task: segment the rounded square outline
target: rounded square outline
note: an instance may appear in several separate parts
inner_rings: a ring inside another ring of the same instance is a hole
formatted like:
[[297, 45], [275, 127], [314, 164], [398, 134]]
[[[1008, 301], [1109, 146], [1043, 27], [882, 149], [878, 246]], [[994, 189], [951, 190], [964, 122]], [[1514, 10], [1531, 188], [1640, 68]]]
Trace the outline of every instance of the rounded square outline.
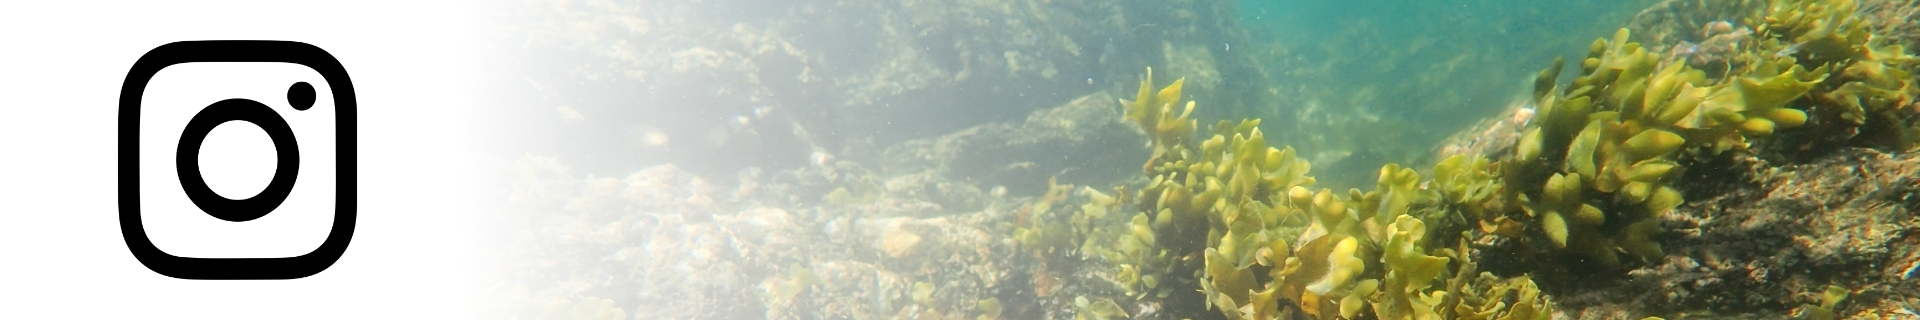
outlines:
[[[119, 219], [123, 238], [136, 258], [151, 271], [174, 278], [217, 280], [260, 279], [296, 279], [314, 275], [328, 268], [342, 256], [352, 236], [355, 223], [357, 196], [356, 101], [351, 82], [343, 66], [329, 53], [313, 45], [290, 41], [244, 40], [175, 41], [152, 49], [135, 62], [123, 84], [119, 101]], [[330, 86], [336, 111], [336, 190], [335, 215], [328, 236], [317, 249], [299, 256], [279, 258], [195, 258], [174, 256], [157, 248], [147, 236], [141, 219], [139, 189], [139, 121], [142, 97], [147, 84], [156, 73], [171, 65], [196, 62], [276, 62], [302, 65], [318, 72]]]

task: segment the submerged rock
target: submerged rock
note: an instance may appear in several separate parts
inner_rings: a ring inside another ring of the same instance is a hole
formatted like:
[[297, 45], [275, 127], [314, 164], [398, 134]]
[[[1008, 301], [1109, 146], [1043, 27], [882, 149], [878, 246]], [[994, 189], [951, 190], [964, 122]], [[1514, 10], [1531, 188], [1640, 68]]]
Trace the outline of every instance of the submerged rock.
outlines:
[[[645, 168], [623, 178], [574, 177], [553, 158], [526, 156], [520, 162], [509, 220], [525, 227], [512, 229], [502, 279], [491, 294], [505, 314], [531, 318], [548, 313], [556, 301], [588, 301], [620, 311], [641, 318], [818, 318], [907, 317], [970, 318], [991, 312], [1006, 318], [1058, 318], [1076, 295], [1112, 290], [1098, 275], [1081, 273], [1059, 257], [1031, 257], [1009, 238], [1017, 208], [1040, 192], [1004, 191], [997, 195], [983, 190], [1044, 188], [1048, 175], [1106, 185], [1137, 169], [1134, 164], [1146, 156], [1140, 133], [1120, 122], [1111, 96], [1097, 93], [1030, 115], [1025, 121], [984, 125], [932, 139], [914, 140], [888, 149], [887, 170], [873, 172], [852, 161], [769, 174], [743, 172], [737, 186], [714, 185], [671, 164]], [[1082, 160], [1060, 155], [1099, 155], [1104, 159]], [[1027, 163], [1009, 172], [1005, 163]]]
[[[1087, 183], [1110, 183], [1124, 179], [1137, 171], [1137, 163], [1148, 156], [1144, 137], [1137, 128], [1122, 123], [1114, 97], [1103, 92], [1075, 98], [1063, 105], [1032, 112], [1022, 121], [985, 124], [933, 138], [912, 140], [886, 149], [882, 156], [888, 172], [906, 174], [923, 173], [984, 190], [1003, 187], [1011, 194], [1041, 194], [1049, 177], [1059, 177], [1061, 181]], [[978, 203], [960, 210], [977, 209]]]
[[1716, 171], [1730, 176], [1694, 176], [1688, 180], [1703, 181], [1691, 191], [1714, 194], [1691, 202], [1667, 215], [1661, 222], [1671, 231], [1660, 240], [1669, 251], [1662, 261], [1633, 271], [1621, 280], [1590, 284], [1579, 290], [1558, 289], [1563, 307], [1578, 318], [1611, 318], [1615, 315], [1686, 315], [1739, 318], [1777, 318], [1803, 305], [1818, 304], [1817, 294], [1833, 284], [1853, 293], [1835, 312], [1854, 318], [1898, 318], [1920, 301], [1920, 280], [1902, 276], [1913, 262], [1920, 261], [1920, 244], [1914, 241], [1920, 226], [1920, 153], [1892, 154], [1872, 149], [1850, 148], [1807, 163], [1770, 167], [1750, 157]]

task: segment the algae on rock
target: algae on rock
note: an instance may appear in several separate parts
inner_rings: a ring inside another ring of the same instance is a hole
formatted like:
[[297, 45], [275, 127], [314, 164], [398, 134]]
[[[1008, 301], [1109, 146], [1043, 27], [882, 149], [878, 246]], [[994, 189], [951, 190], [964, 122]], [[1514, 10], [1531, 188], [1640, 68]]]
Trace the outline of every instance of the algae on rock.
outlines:
[[[1501, 188], [1495, 165], [1483, 159], [1448, 161], [1445, 181], [1428, 181], [1412, 169], [1389, 164], [1381, 168], [1373, 191], [1308, 189], [1316, 180], [1308, 174], [1309, 164], [1290, 149], [1269, 146], [1257, 119], [1217, 122], [1203, 140], [1193, 138], [1197, 123], [1189, 117], [1196, 103], [1180, 99], [1182, 80], [1155, 91], [1149, 70], [1134, 101], [1122, 100], [1127, 119], [1147, 133], [1155, 151], [1142, 168], [1150, 181], [1134, 194], [1115, 197], [1087, 189], [1092, 201], [1079, 214], [1112, 215], [1112, 199], [1126, 199], [1141, 211], [1125, 221], [1110, 219], [1112, 227], [1092, 226], [1082, 252], [1098, 253], [1119, 265], [1113, 280], [1132, 299], [1181, 301], [1186, 292], [1168, 285], [1198, 286], [1200, 295], [1194, 300], [1230, 319], [1343, 318], [1436, 319], [1464, 314], [1447, 299], [1468, 286], [1450, 284], [1474, 279], [1447, 277], [1463, 267], [1454, 263], [1457, 251], [1436, 249], [1435, 243], [1460, 243], [1457, 233], [1428, 233], [1430, 226], [1441, 225], [1443, 230], [1460, 230], [1471, 207], [1502, 209], [1492, 201]], [[1544, 296], [1532, 295], [1519, 303], [1545, 308]], [[1494, 306], [1478, 314], [1512, 314]], [[1423, 188], [1426, 183], [1441, 185], [1445, 192]], [[1199, 316], [1176, 312], [1175, 317]]]

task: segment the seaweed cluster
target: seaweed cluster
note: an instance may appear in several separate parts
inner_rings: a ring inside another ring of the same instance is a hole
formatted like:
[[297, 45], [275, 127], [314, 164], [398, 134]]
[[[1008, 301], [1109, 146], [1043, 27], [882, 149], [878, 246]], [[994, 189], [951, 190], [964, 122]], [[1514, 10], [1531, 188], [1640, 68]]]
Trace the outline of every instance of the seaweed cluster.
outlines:
[[1800, 67], [1758, 72], [1769, 76], [1745, 78], [1707, 87], [1704, 73], [1676, 63], [1660, 67], [1657, 57], [1627, 39], [1630, 33], [1622, 28], [1611, 40], [1595, 40], [1588, 58], [1581, 62], [1583, 73], [1564, 90], [1553, 90], [1559, 62], [1540, 73], [1535, 91], [1539, 119], [1523, 135], [1506, 164], [1508, 183], [1526, 192], [1515, 196], [1527, 218], [1536, 219], [1555, 247], [1577, 253], [1609, 267], [1620, 267], [1619, 252], [1641, 259], [1655, 259], [1663, 252], [1648, 236], [1659, 231], [1656, 216], [1682, 204], [1681, 194], [1669, 185], [1682, 168], [1677, 161], [1683, 148], [1702, 146], [1717, 152], [1746, 147], [1745, 137], [1771, 134], [1776, 124], [1793, 128], [1805, 122], [1805, 113], [1781, 105], [1805, 93], [1812, 81]]
[[[1500, 160], [1457, 154], [1434, 165], [1429, 180], [1413, 169], [1390, 163], [1381, 167], [1372, 190], [1314, 188], [1309, 163], [1289, 147], [1270, 146], [1258, 119], [1218, 122], [1204, 132], [1192, 116], [1197, 103], [1180, 99], [1184, 78], [1155, 90], [1150, 68], [1132, 100], [1121, 100], [1127, 119], [1148, 135], [1153, 154], [1140, 169], [1148, 181], [1135, 192], [1119, 186], [1111, 194], [1084, 187], [1085, 205], [1051, 210], [1073, 187], [1053, 185], [1047, 197], [1027, 212], [1051, 217], [1018, 229], [1016, 239], [1039, 254], [1069, 251], [1110, 262], [1116, 269], [1100, 274], [1125, 295], [1077, 302], [1083, 318], [1127, 317], [1121, 302], [1166, 303], [1174, 317], [1191, 317], [1214, 311], [1228, 319], [1355, 318], [1408, 319], [1545, 319], [1553, 307], [1532, 279], [1595, 271], [1619, 272], [1636, 263], [1655, 264], [1666, 254], [1659, 241], [1661, 216], [1687, 202], [1678, 181], [1689, 167], [1731, 155], [1806, 150], [1811, 142], [1838, 141], [1846, 145], [1908, 150], [1920, 143], [1911, 73], [1916, 61], [1899, 45], [1881, 45], [1853, 13], [1853, 1], [1777, 0], [1750, 19], [1757, 30], [1724, 59], [1722, 68], [1707, 71], [1642, 47], [1625, 28], [1593, 42], [1570, 83], [1559, 83], [1562, 59], [1538, 74], [1532, 96], [1538, 114]], [[1532, 263], [1497, 274], [1484, 272], [1471, 260], [1491, 244]]]
[[[1657, 218], [1686, 201], [1673, 184], [1681, 172], [1694, 163], [1732, 151], [1752, 153], [1755, 141], [1837, 141], [1903, 150], [1913, 148], [1920, 129], [1912, 126], [1913, 111], [1901, 109], [1916, 95], [1909, 72], [1914, 60], [1898, 45], [1877, 45], [1862, 23], [1854, 17], [1851, 0], [1777, 2], [1753, 20], [1758, 21], [1757, 44], [1730, 59], [1737, 62], [1724, 77], [1709, 79], [1706, 74], [1683, 63], [1663, 63], [1620, 30], [1610, 39], [1597, 39], [1580, 65], [1582, 74], [1563, 86], [1555, 85], [1561, 61], [1540, 72], [1534, 93], [1539, 119], [1526, 131], [1506, 162], [1506, 184], [1519, 186], [1515, 197], [1526, 214], [1493, 219], [1535, 220], [1557, 249], [1617, 270], [1625, 257], [1649, 262], [1664, 254], [1651, 237], [1661, 231]], [[1774, 137], [1777, 132], [1799, 128], [1804, 132], [1790, 137]]]
[[1106, 217], [1103, 203], [1112, 202], [1112, 199], [1094, 198], [1087, 204], [1082, 206], [1084, 210], [1073, 211], [1069, 206], [1056, 211], [1055, 207], [1066, 203], [1074, 186], [1070, 184], [1058, 184], [1056, 179], [1049, 179], [1047, 191], [1042, 198], [1027, 206], [1020, 207], [1016, 215], [1014, 239], [1030, 251], [1034, 256], [1047, 257], [1056, 257], [1072, 248], [1087, 231], [1092, 220]]
[[1901, 45], [1888, 44], [1869, 29], [1868, 22], [1857, 15], [1857, 4], [1851, 0], [1834, 0], [1826, 1], [1799, 0], [1775, 2], [1771, 8], [1751, 19], [1762, 39], [1757, 51], [1792, 60], [1795, 64], [1808, 68], [1824, 68], [1826, 80], [1813, 90], [1810, 103], [1816, 120], [1833, 123], [1841, 134], [1828, 134], [1839, 138], [1860, 139], [1863, 144], [1905, 150], [1920, 146], [1920, 129], [1914, 126], [1916, 110], [1903, 108], [1913, 102], [1916, 94], [1911, 73], [1917, 61]]
[[[1150, 69], [1134, 100], [1122, 100], [1127, 119], [1146, 131], [1154, 151], [1142, 169], [1150, 181], [1133, 195], [1119, 187], [1117, 198], [1088, 188], [1081, 192], [1093, 200], [1075, 213], [1073, 239], [1083, 242], [1079, 252], [1107, 259], [1118, 267], [1111, 279], [1130, 299], [1182, 301], [1186, 288], [1201, 287], [1195, 300], [1229, 319], [1324, 318], [1426, 318], [1526, 319], [1547, 317], [1551, 306], [1526, 274], [1504, 279], [1477, 270], [1465, 240], [1476, 231], [1530, 243], [1549, 243], [1558, 263], [1592, 262], [1603, 270], [1622, 270], [1628, 261], [1653, 262], [1666, 254], [1655, 238], [1662, 230], [1659, 217], [1686, 202], [1675, 183], [1690, 164], [1735, 152], [1754, 153], [1755, 142], [1777, 141], [1776, 132], [1803, 130], [1799, 136], [1814, 136], [1845, 129], [1857, 144], [1905, 149], [1913, 146], [1912, 112], [1901, 109], [1912, 100], [1911, 59], [1900, 46], [1878, 46], [1853, 17], [1849, 1], [1778, 2], [1756, 20], [1764, 22], [1748, 51], [1735, 56], [1719, 78], [1682, 63], [1667, 62], [1632, 40], [1626, 28], [1594, 42], [1571, 83], [1557, 84], [1562, 60], [1538, 74], [1534, 95], [1538, 116], [1502, 161], [1459, 155], [1435, 165], [1431, 181], [1394, 163], [1381, 167], [1373, 191], [1314, 189], [1307, 161], [1297, 158], [1293, 149], [1268, 146], [1257, 119], [1216, 123], [1204, 139], [1195, 139], [1194, 101], [1181, 101], [1182, 80], [1154, 91]], [[1140, 211], [1127, 218], [1105, 218], [1129, 202]], [[1899, 132], [1891, 140], [1858, 134], [1861, 130]]]
[[[1269, 147], [1256, 119], [1215, 123], [1206, 139], [1194, 140], [1198, 125], [1189, 116], [1196, 103], [1180, 99], [1182, 80], [1154, 91], [1150, 69], [1135, 100], [1122, 100], [1128, 120], [1140, 126], [1151, 137], [1154, 153], [1142, 168], [1151, 180], [1136, 193], [1120, 188], [1116, 197], [1088, 188], [1083, 191], [1091, 201], [1074, 214], [1074, 235], [1084, 242], [1079, 251], [1084, 256], [1105, 258], [1117, 267], [1109, 278], [1129, 301], [1167, 301], [1174, 317], [1195, 317], [1211, 311], [1230, 319], [1354, 318], [1413, 319], [1458, 318], [1481, 319], [1543, 319], [1550, 314], [1550, 304], [1527, 277], [1501, 278], [1474, 269], [1463, 247], [1441, 249], [1445, 243], [1463, 243], [1458, 232], [1429, 232], [1429, 224], [1457, 230], [1459, 211], [1495, 201], [1502, 187], [1487, 159], [1452, 159], [1435, 170], [1446, 172], [1442, 188], [1424, 188], [1421, 174], [1392, 163], [1381, 168], [1374, 191], [1313, 189], [1308, 162], [1295, 156], [1294, 149]], [[1086, 313], [1086, 317], [1126, 316], [1122, 309]], [[1032, 228], [1022, 228], [1022, 241], [1048, 248], [1044, 241], [1029, 241]], [[1109, 301], [1083, 303], [1091, 312]], [[1127, 211], [1126, 203], [1139, 211], [1129, 216], [1112, 213]], [[1192, 302], [1208, 309], [1178, 309]]]

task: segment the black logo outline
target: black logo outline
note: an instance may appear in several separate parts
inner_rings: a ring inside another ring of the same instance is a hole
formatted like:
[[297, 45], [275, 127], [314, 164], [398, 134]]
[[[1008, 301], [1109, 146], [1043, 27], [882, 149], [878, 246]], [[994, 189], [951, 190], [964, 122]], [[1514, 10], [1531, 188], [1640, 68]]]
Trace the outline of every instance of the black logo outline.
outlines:
[[[121, 232], [130, 250], [143, 265], [155, 272], [173, 278], [219, 280], [260, 279], [298, 279], [316, 274], [330, 267], [344, 254], [354, 230], [357, 208], [356, 100], [351, 82], [343, 66], [329, 53], [313, 45], [294, 41], [218, 40], [214, 41], [184, 41], [165, 44], [148, 51], [130, 69], [121, 89], [118, 120], [119, 186], [118, 194]], [[158, 249], [146, 235], [140, 212], [139, 121], [143, 92], [154, 74], [169, 66], [196, 62], [269, 62], [298, 64], [319, 72], [330, 86], [336, 113], [336, 154], [334, 219], [327, 238], [313, 251], [298, 256], [277, 258], [195, 258], [174, 256]]]

